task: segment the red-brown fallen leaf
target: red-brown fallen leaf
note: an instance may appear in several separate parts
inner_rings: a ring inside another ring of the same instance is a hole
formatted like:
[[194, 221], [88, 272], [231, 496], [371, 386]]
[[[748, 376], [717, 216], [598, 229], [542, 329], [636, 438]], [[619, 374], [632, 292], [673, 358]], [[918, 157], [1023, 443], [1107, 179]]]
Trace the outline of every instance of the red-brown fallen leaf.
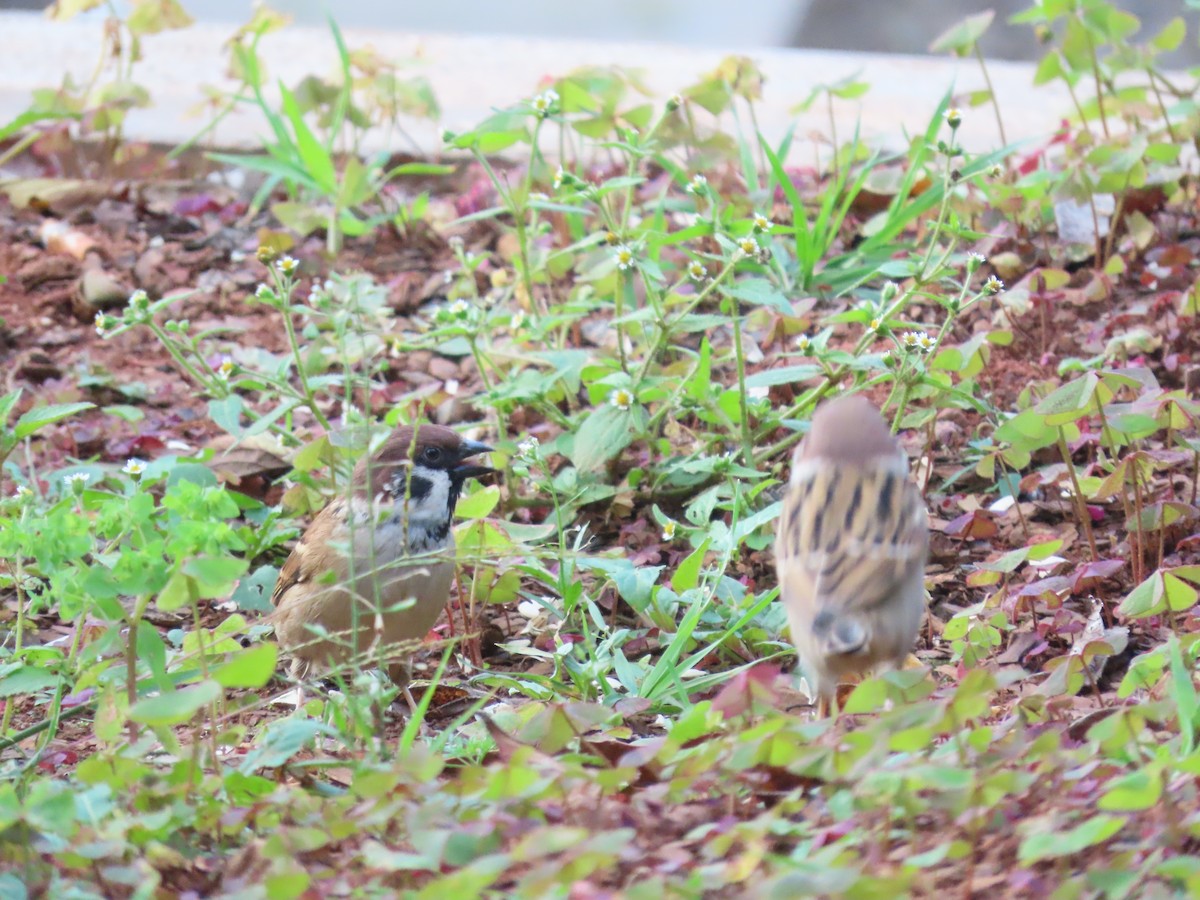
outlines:
[[1125, 568], [1127, 561], [1116, 559], [1104, 559], [1085, 563], [1077, 568], [1071, 578], [1071, 591], [1075, 594], [1082, 593], [1093, 588], [1105, 579], [1110, 577]]
[[50, 774], [54, 774], [61, 766], [74, 766], [78, 761], [78, 756], [74, 751], [69, 750], [55, 752], [43, 755], [39, 760], [37, 766], [40, 771]]
[[721, 713], [727, 719], [746, 714], [752, 710], [756, 702], [775, 707], [778, 696], [773, 686], [781, 673], [777, 666], [766, 664], [759, 664], [739, 672], [725, 684], [712, 703], [713, 709]]
[[130, 444], [130, 453], [138, 458], [153, 459], [163, 452], [166, 448], [165, 442], [157, 436], [143, 434], [134, 439]]
[[1016, 598], [1038, 599], [1051, 608], [1060, 606], [1062, 602], [1071, 593], [1071, 580], [1065, 576], [1052, 576], [1039, 579], [1019, 589], [1016, 593]]
[[984, 510], [977, 509], [964, 514], [952, 520], [945, 526], [944, 531], [946, 535], [964, 540], [989, 540], [995, 537], [999, 531], [992, 515]]

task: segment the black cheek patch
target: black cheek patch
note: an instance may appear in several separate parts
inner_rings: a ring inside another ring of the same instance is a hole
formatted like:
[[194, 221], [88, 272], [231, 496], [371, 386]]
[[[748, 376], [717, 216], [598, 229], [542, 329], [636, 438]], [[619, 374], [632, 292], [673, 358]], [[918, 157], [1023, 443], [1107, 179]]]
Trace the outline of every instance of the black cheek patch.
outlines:
[[409, 484], [408, 495], [413, 501], [419, 501], [425, 499], [430, 493], [432, 489], [432, 483], [427, 479], [418, 475], [414, 475], [410, 480]]
[[385, 490], [390, 496], [396, 500], [408, 499], [415, 502], [427, 497], [432, 489], [432, 485], [429, 480], [419, 475], [415, 475], [408, 479], [404, 478], [406, 473], [402, 470], [397, 472], [395, 476], [387, 483]]

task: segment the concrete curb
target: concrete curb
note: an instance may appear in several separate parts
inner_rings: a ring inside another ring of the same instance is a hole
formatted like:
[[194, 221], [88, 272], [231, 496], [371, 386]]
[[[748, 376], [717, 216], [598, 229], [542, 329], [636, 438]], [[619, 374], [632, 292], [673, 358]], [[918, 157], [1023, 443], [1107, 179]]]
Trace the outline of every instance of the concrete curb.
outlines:
[[[543, 81], [587, 65], [626, 67], [639, 70], [647, 86], [661, 99], [701, 78], [727, 56], [725, 52], [654, 44], [611, 43], [425, 34], [421, 35], [349, 29], [344, 33], [350, 48], [372, 45], [385, 58], [412, 60], [412, 70], [426, 75], [444, 111], [441, 125], [415, 121], [407, 129], [425, 154], [439, 152], [441, 127], [459, 131], [475, 126], [492, 111], [533, 95]], [[804, 137], [829, 132], [824, 108], [796, 117], [788, 111], [817, 84], [833, 82], [857, 72], [872, 88], [858, 101], [835, 104], [840, 138], [850, 135], [857, 120], [866, 138], [897, 146], [904, 135], [922, 132], [943, 94], [953, 85], [960, 94], [983, 88], [983, 77], [974, 62], [933, 58], [804, 50], [756, 49], [741, 52], [755, 60], [767, 78], [758, 115], [766, 136], [777, 141], [791, 121], [797, 121], [797, 152], [811, 154]], [[234, 29], [201, 23], [184, 30], [146, 38], [134, 79], [152, 92], [153, 107], [130, 113], [127, 131], [130, 138], [177, 145], [199, 132], [204, 120], [188, 113], [204, 101], [203, 85], [226, 87], [224, 46]], [[54, 23], [28, 13], [0, 13], [0, 33], [5, 53], [0, 58], [0, 125], [29, 108], [32, 89], [57, 86], [68, 71], [79, 84], [90, 78], [100, 47], [101, 25], [83, 22]], [[1060, 87], [1033, 88], [1031, 64], [997, 62], [990, 65], [1010, 141], [1046, 138], [1069, 109], [1069, 96]], [[337, 71], [333, 39], [326, 29], [294, 26], [264, 38], [261, 49], [270, 77], [291, 85], [310, 74], [324, 75]], [[998, 130], [990, 106], [968, 111], [960, 135], [969, 152], [983, 152], [1001, 146]], [[256, 116], [244, 114], [228, 118], [209, 140], [228, 147], [256, 147], [267, 128]], [[408, 149], [380, 133], [368, 135], [365, 150]]]

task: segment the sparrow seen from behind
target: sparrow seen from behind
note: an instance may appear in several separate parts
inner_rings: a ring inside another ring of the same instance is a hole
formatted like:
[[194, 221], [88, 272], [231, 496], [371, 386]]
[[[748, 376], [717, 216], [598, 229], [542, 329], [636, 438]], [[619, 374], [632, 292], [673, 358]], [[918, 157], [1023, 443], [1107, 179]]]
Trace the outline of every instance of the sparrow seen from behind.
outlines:
[[775, 552], [780, 592], [802, 668], [818, 700], [818, 715], [827, 715], [842, 677], [862, 675], [883, 666], [900, 667], [910, 652], [925, 611], [924, 571], [928, 549], [928, 514], [920, 492], [909, 476], [907, 458], [878, 410], [865, 397], [843, 396], [820, 405], [812, 419], [811, 430], [794, 454], [791, 474], [778, 522]]
[[327, 668], [344, 664], [357, 657], [383, 661], [392, 680], [407, 689], [409, 656], [436, 621], [448, 599], [455, 569], [452, 518], [464, 481], [495, 470], [466, 461], [493, 448], [468, 439], [443, 426], [424, 424], [397, 428], [374, 453], [360, 460], [353, 472], [348, 493], [332, 500], [315, 518], [283, 566], [272, 596], [273, 611], [268, 618], [283, 649], [292, 655], [291, 674], [299, 679], [314, 667]]

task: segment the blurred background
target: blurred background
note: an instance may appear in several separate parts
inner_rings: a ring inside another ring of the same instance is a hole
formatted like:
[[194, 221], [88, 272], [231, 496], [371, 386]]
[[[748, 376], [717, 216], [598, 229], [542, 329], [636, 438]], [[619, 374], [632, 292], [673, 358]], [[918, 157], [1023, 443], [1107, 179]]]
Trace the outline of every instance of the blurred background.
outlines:
[[[855, 50], [897, 53], [925, 53], [931, 40], [964, 16], [990, 8], [996, 10], [996, 20], [982, 43], [985, 54], [994, 59], [1030, 60], [1041, 55], [1029, 26], [1006, 24], [1009, 16], [1031, 6], [1031, 0], [736, 0], [607, 0], [602, 4], [566, 0], [442, 0], [433, 3], [407, 0], [354, 0], [332, 4], [324, 0], [276, 0], [268, 5], [294, 16], [299, 24], [322, 24], [327, 10], [334, 10], [340, 26], [426, 32], [512, 35], [622, 41], [657, 41], [694, 46], [740, 49], [764, 46]], [[1141, 41], [1149, 38], [1175, 16], [1184, 15], [1189, 25], [1189, 41], [1167, 61], [1182, 67], [1200, 62], [1196, 35], [1200, 12], [1184, 0], [1123, 0], [1117, 5], [1142, 19]], [[200, 21], [239, 24], [249, 17], [252, 0], [183, 0], [184, 8]], [[0, 9], [43, 10], [48, 0], [0, 0]]]

